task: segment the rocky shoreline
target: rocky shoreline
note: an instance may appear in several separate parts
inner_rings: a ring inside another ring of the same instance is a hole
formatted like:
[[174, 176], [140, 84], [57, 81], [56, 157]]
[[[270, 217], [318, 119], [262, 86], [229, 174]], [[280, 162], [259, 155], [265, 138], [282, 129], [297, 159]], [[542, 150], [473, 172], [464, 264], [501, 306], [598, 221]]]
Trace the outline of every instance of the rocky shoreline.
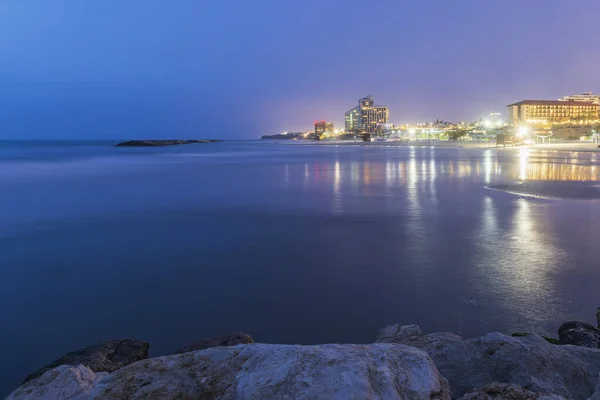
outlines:
[[119, 147], [154, 147], [167, 146], [189, 144], [194, 144], [211, 143], [220, 142], [220, 140], [214, 140], [209, 140], [133, 140], [119, 143], [114, 146]]
[[[521, 400], [600, 399], [600, 328], [581, 321], [570, 321], [560, 325], [558, 339], [543, 337], [537, 334], [517, 333], [510, 336], [496, 332], [467, 340], [453, 333], [423, 333], [417, 325], [393, 325], [380, 330], [373, 344], [275, 345], [254, 343], [249, 335], [239, 332], [224, 336], [200, 340], [168, 356], [148, 358], [149, 343], [132, 340], [116, 340], [103, 343], [70, 353], [30, 375], [7, 399], [216, 399], [402, 399], [477, 400], [500, 399]], [[596, 316], [600, 327], [600, 308]]]

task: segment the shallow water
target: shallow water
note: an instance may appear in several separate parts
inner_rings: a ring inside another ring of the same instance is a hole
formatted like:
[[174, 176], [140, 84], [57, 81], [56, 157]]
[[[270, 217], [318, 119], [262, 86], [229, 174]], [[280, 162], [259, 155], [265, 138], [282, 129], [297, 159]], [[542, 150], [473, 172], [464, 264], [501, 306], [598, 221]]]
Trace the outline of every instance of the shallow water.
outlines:
[[597, 244], [600, 237], [600, 172], [596, 153], [566, 153], [528, 149], [466, 149], [422, 147], [303, 145], [266, 142], [231, 142], [158, 148], [113, 148], [109, 142], [0, 142], [0, 290], [2, 338], [1, 394], [6, 394], [31, 372], [67, 352], [110, 338], [135, 338], [150, 341], [152, 356], [166, 354], [199, 338], [240, 330], [250, 333], [256, 341], [284, 343], [372, 342], [378, 329], [393, 323], [418, 323], [426, 331], [451, 330], [469, 337], [493, 330], [555, 332], [562, 320], [578, 318], [592, 320], [599, 302], [600, 270]]

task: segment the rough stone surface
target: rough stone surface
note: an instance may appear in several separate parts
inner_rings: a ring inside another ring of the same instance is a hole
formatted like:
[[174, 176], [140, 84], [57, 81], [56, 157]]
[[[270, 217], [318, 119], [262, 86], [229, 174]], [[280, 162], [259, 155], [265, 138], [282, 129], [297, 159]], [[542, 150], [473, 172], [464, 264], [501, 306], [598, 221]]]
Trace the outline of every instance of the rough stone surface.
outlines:
[[93, 393], [92, 399], [201, 399], [228, 400], [239, 399], [250, 400], [273, 399], [379, 399], [431, 399], [450, 400], [446, 383], [427, 354], [414, 348], [391, 344], [298, 346], [284, 345], [251, 344], [231, 347], [220, 347], [142, 361], [121, 369], [107, 376], [98, 383]]
[[7, 397], [6, 400], [51, 400], [55, 399], [82, 400], [86, 400], [90, 398], [91, 392], [100, 379], [109, 374], [104, 372], [95, 373], [87, 367], [82, 365], [76, 366], [63, 365], [56, 368], [49, 370], [39, 377], [21, 386]]
[[230, 334], [222, 336], [214, 337], [206, 339], [202, 339], [191, 344], [185, 347], [179, 349], [172, 354], [179, 354], [194, 351], [203, 350], [209, 348], [224, 346], [234, 346], [240, 344], [249, 344], [254, 343], [252, 339], [248, 334], [241, 332], [235, 332]]
[[391, 325], [379, 331], [376, 340], [377, 343], [390, 343], [403, 344], [419, 348], [428, 352], [441, 347], [449, 343], [459, 342], [463, 340], [461, 336], [451, 333], [439, 333], [423, 334], [419, 326], [415, 325], [408, 325], [404, 326], [398, 325]]
[[484, 387], [495, 382], [515, 384], [535, 393], [550, 393], [573, 399], [588, 399], [594, 391], [597, 376], [600, 371], [600, 350], [574, 346], [559, 346], [548, 343], [543, 337], [533, 334], [523, 337], [512, 337], [497, 333], [490, 333], [480, 337], [467, 340], [450, 340], [453, 334], [433, 334], [444, 339], [435, 341], [427, 335], [420, 337], [395, 337], [396, 341], [407, 343], [427, 351], [434, 361], [440, 373], [448, 380], [454, 397], [462, 397], [469, 389]]
[[473, 389], [457, 400], [490, 400], [494, 399], [499, 400], [538, 400], [542, 399], [547, 400], [557, 400], [564, 399], [563, 397], [551, 394], [543, 394], [535, 393], [525, 389], [518, 385], [501, 383], [496, 382], [481, 388]]
[[593, 348], [600, 348], [600, 329], [597, 328], [587, 323], [579, 321], [569, 321], [562, 324], [558, 330], [559, 336], [559, 340], [561, 344], [568, 344]]
[[27, 377], [24, 382], [25, 383], [40, 376], [49, 370], [62, 365], [85, 365], [95, 372], [111, 372], [137, 361], [148, 358], [149, 343], [133, 340], [113, 340], [93, 345], [74, 352], [69, 353], [56, 360], [52, 363], [38, 370]]
[[590, 400], [600, 400], [600, 373], [597, 380], [596, 388], [594, 393]]

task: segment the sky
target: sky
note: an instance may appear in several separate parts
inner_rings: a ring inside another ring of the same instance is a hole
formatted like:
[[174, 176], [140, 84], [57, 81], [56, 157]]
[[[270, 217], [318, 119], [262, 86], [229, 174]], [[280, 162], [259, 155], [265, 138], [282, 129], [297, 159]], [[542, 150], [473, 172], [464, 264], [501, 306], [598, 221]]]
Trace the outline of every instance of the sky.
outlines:
[[342, 128], [344, 112], [355, 106], [359, 98], [372, 93], [377, 103], [389, 105], [391, 123], [443, 120], [476, 120], [491, 112], [506, 112], [506, 105], [524, 99], [551, 99], [590, 90], [600, 93], [600, 0], [514, 0], [492, 1], [470, 0], [303, 0], [83, 0], [3, 0], [0, 4], [0, 139], [96, 139], [197, 138], [254, 139], [263, 134], [312, 129], [313, 121], [325, 119]]

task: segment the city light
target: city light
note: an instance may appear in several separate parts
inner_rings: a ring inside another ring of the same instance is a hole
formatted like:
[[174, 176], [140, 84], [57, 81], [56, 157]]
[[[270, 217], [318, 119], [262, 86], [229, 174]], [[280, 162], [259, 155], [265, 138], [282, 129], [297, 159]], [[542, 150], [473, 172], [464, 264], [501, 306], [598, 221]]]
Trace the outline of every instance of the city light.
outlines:
[[520, 126], [518, 130], [518, 136], [523, 137], [521, 136], [525, 136], [529, 134], [529, 128], [525, 126]]
[[492, 121], [490, 120], [485, 120], [484, 122], [484, 126], [487, 128], [491, 128], [493, 125]]

